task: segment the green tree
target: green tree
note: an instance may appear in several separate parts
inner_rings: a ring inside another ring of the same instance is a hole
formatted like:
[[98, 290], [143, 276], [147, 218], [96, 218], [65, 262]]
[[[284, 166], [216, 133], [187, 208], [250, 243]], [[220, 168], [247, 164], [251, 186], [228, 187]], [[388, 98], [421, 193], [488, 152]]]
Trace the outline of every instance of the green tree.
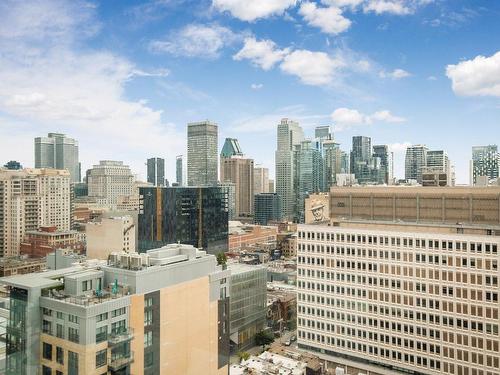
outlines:
[[265, 346], [271, 344], [274, 340], [274, 336], [271, 332], [267, 331], [259, 331], [255, 336], [255, 344], [261, 346], [262, 346], [263, 350], [264, 350]]
[[216, 256], [218, 266], [219, 265], [226, 265], [227, 261], [227, 258], [224, 252], [219, 252]]
[[240, 363], [242, 360], [246, 360], [245, 361], [249, 359], [250, 355], [249, 353], [244, 351], [245, 352], [238, 352], [237, 355], [240, 360]]

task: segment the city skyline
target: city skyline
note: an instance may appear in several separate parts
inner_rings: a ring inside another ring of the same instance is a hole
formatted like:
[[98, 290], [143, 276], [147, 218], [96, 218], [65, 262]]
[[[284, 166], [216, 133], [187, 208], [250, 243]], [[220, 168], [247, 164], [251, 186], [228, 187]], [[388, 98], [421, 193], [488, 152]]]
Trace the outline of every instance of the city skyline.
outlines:
[[[33, 165], [32, 139], [45, 133], [59, 131], [79, 141], [82, 171], [98, 160], [123, 160], [143, 176], [142, 162], [152, 154], [167, 158], [168, 181], [175, 181], [175, 155], [186, 154], [185, 127], [187, 123], [208, 118], [220, 124], [219, 145], [225, 137], [237, 137], [249, 156], [270, 169], [270, 177], [274, 176], [274, 140], [271, 136], [282, 116], [298, 121], [309, 135], [315, 126], [333, 124], [336, 138], [347, 152], [352, 135], [370, 136], [378, 144], [389, 144], [395, 153], [395, 176], [402, 177], [404, 155], [401, 151], [406, 144], [425, 144], [431, 149], [445, 149], [456, 166], [457, 183], [468, 183], [471, 146], [499, 143], [490, 137], [498, 129], [500, 55], [493, 39], [500, 27], [497, 23], [500, 4], [486, 1], [444, 1], [390, 0], [391, 7], [379, 7], [373, 0], [307, 2], [277, 1], [274, 7], [244, 6], [245, 2], [209, 1], [137, 1], [126, 3], [66, 2], [48, 0], [39, 2], [4, 2], [0, 7], [0, 78], [3, 83], [0, 93], [0, 113], [1, 161], [18, 160], [25, 166]], [[32, 24], [33, 11], [40, 22]], [[352, 4], [338, 8], [328, 4]]]

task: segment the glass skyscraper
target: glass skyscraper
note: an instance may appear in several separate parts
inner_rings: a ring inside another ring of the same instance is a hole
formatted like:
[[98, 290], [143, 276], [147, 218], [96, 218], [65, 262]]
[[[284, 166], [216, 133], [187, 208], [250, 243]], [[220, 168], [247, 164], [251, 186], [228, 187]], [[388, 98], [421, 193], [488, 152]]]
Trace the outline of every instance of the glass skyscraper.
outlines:
[[189, 244], [202, 249], [211, 254], [227, 251], [228, 247], [228, 219], [227, 196], [226, 190], [220, 187], [143, 187], [139, 188], [140, 196], [140, 208], [138, 220], [138, 242], [139, 252], [173, 243]]
[[471, 174], [473, 184], [476, 184], [477, 178], [483, 176], [487, 176], [488, 180], [491, 180], [499, 177], [500, 156], [497, 145], [488, 145], [486, 146], [476, 146], [472, 148], [472, 167]]
[[189, 123], [187, 127], [188, 149], [188, 164], [187, 168], [188, 180], [188, 186], [216, 186], [218, 179], [217, 167], [218, 165], [218, 128], [217, 124], [207, 121], [202, 122]]
[[176, 181], [178, 185], [178, 186], [182, 186], [184, 184], [183, 179], [183, 157], [182, 155], [178, 155], [176, 158]]
[[147, 161], [147, 182], [152, 184], [155, 186], [165, 186], [165, 160], [162, 158], [148, 158]]
[[38, 137], [34, 139], [35, 161], [35, 168], [44, 168], [65, 169], [70, 172], [72, 182], [81, 182], [79, 160], [78, 143], [75, 139], [69, 138], [64, 134], [56, 133], [49, 133], [47, 137]]
[[285, 118], [278, 124], [277, 131], [277, 149], [275, 155], [276, 171], [275, 169], [276, 176], [275, 187], [281, 201], [282, 217], [285, 219], [292, 219], [295, 215], [295, 204], [294, 175], [295, 171], [294, 164], [294, 146], [300, 144], [304, 138], [303, 130], [298, 123]]
[[422, 182], [422, 168], [427, 165], [427, 154], [428, 148], [424, 145], [416, 145], [408, 147], [406, 150], [405, 163], [405, 180], [415, 180], [420, 183]]

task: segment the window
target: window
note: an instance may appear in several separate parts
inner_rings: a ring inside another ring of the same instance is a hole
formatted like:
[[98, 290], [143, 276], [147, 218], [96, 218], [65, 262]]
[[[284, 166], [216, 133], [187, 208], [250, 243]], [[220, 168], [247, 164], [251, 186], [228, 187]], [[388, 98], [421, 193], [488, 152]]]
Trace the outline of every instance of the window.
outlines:
[[107, 339], [108, 327], [106, 326], [101, 326], [103, 327], [98, 327], [96, 330], [96, 343], [99, 343], [106, 340]]
[[152, 324], [153, 322], [153, 311], [151, 310], [147, 310], [149, 311], [145, 311], [144, 318], [144, 326], [148, 326]]
[[152, 366], [154, 361], [153, 352], [149, 352], [145, 354], [144, 359], [144, 367], [148, 367]]
[[68, 330], [68, 340], [73, 341], [71, 342], [79, 343], [79, 333], [78, 329], [71, 327], [69, 327]]
[[51, 361], [52, 359], [52, 345], [44, 342], [42, 346], [42, 352], [43, 358]]
[[62, 348], [60, 347], [56, 347], [56, 362], [59, 364], [64, 364], [64, 352]]
[[64, 338], [64, 326], [60, 324], [57, 324], [56, 327], [56, 336], [59, 338]]
[[71, 351], [68, 351], [68, 375], [78, 375], [78, 354]]
[[96, 354], [96, 368], [98, 368], [105, 365], [106, 364], [107, 356], [107, 349], [103, 349], [105, 350], [98, 351]]
[[51, 368], [46, 366], [42, 366], [42, 375], [50, 375], [52, 374], [52, 370]]
[[68, 315], [68, 319], [70, 322], [77, 323], [78, 323], [78, 316], [77, 316], [70, 314]]
[[117, 309], [112, 311], [112, 318], [122, 315], [126, 313], [126, 309], [124, 306], [123, 308]]
[[151, 346], [153, 341], [153, 332], [151, 331], [149, 331], [145, 333], [144, 338], [144, 347], [146, 348]]
[[126, 331], [126, 321], [124, 320], [119, 321], [114, 323], [112, 323], [112, 332], [113, 334], [117, 334], [122, 333]]
[[51, 335], [52, 333], [52, 323], [51, 321], [43, 320], [42, 323], [42, 332]]
[[86, 280], [82, 282], [82, 291], [87, 291], [92, 289], [92, 280]]
[[64, 319], [64, 315], [63, 313], [58, 311], [56, 315], [57, 315], [57, 319]]
[[103, 313], [98, 315], [97, 314], [96, 320], [97, 322], [101, 322], [101, 321], [109, 319], [108, 318], [108, 313]]

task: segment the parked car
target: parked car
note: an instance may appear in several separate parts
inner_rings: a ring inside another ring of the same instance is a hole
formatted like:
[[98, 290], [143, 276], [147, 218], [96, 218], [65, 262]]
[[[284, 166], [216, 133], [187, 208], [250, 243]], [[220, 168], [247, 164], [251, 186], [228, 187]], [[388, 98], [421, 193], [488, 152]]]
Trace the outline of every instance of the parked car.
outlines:
[[286, 346], [290, 346], [291, 344], [290, 340], [287, 340], [285, 343]]
[[296, 339], [297, 339], [295, 335], [292, 335], [290, 339], [290, 341], [293, 341], [291, 342], [296, 341]]

